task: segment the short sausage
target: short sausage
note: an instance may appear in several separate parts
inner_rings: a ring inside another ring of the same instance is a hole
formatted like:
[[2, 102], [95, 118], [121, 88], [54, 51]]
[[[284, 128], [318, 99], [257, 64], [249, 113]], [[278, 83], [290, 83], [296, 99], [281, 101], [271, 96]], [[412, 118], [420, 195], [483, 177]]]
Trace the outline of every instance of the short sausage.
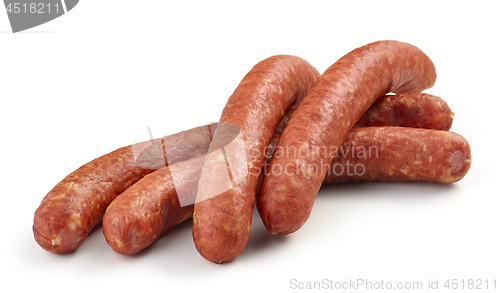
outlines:
[[396, 126], [444, 130], [450, 130], [454, 115], [445, 101], [439, 97], [424, 93], [406, 93], [408, 94], [387, 95], [377, 100], [363, 115], [354, 127], [382, 126]]

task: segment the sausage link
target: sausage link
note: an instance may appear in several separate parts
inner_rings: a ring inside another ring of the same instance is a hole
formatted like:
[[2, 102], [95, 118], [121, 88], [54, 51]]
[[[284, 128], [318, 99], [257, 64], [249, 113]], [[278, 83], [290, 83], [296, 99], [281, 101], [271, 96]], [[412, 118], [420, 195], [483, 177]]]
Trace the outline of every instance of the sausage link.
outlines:
[[315, 197], [330, 166], [333, 156], [329, 150], [333, 148], [338, 148], [356, 122], [375, 100], [389, 92], [401, 93], [419, 92], [434, 85], [436, 77], [435, 69], [431, 60], [419, 49], [409, 44], [393, 41], [379, 41], [354, 50], [343, 57], [330, 67], [310, 89], [288, 123], [278, 145], [287, 149], [287, 155], [279, 158], [274, 156], [270, 165], [271, 170], [274, 165], [294, 173], [301, 171], [301, 176], [282, 176], [270, 174], [264, 178], [257, 200], [257, 207], [262, 220], [268, 231], [273, 234], [288, 234], [297, 231], [307, 220], [312, 209]]
[[[209, 144], [208, 133], [203, 126], [190, 131], [197, 134], [186, 137], [182, 132], [163, 138], [124, 147], [102, 156], [82, 166], [67, 176], [52, 189], [44, 198], [35, 212], [34, 217], [33, 231], [36, 242], [45, 250], [55, 253], [64, 253], [72, 251], [79, 247], [95, 225], [100, 222], [107, 207], [116, 197], [146, 175], [166, 165], [185, 160], [205, 152]], [[175, 147], [179, 140], [183, 143], [183, 149]], [[168, 150], [168, 158], [164, 153]]]
[[370, 127], [353, 129], [340, 147], [322, 183], [332, 183], [366, 181], [419, 181], [443, 183], [454, 183], [463, 178], [469, 170], [471, 163], [471, 152], [469, 143], [460, 135], [449, 131], [398, 127]]
[[386, 126], [390, 125], [395, 126], [409, 127], [442, 130], [450, 130], [452, 123], [454, 114], [450, 109], [445, 101], [439, 97], [424, 93], [410, 93], [406, 94], [387, 95], [377, 100], [363, 115], [360, 120], [356, 123], [354, 127], [382, 126]]
[[[259, 172], [264, 163], [264, 154], [260, 151], [268, 145], [274, 131], [285, 112], [299, 97], [304, 96], [311, 85], [315, 82], [319, 75], [316, 69], [299, 57], [282, 55], [271, 57], [255, 65], [243, 79], [230, 98], [222, 112], [220, 121], [239, 126], [241, 135], [244, 141], [247, 160], [246, 168], [249, 174], [238, 184], [225, 192], [219, 193], [216, 189], [221, 188], [220, 184], [222, 173], [212, 172], [216, 166], [208, 156], [203, 166], [199, 184], [193, 219], [193, 237], [196, 248], [201, 255], [212, 262], [219, 263], [230, 261], [238, 256], [244, 249], [248, 240]], [[226, 134], [219, 124], [213, 139], [214, 148], [223, 144]], [[207, 195], [219, 194], [213, 198]]]
[[[112, 202], [108, 207], [103, 218], [103, 233], [107, 242], [115, 252], [127, 255], [135, 254], [146, 248], [155, 242], [173, 227], [188, 219], [192, 218], [195, 198], [202, 167], [204, 160], [194, 159], [161, 169], [147, 175], [129, 188]], [[181, 207], [181, 196], [190, 196], [190, 198], [184, 198], [183, 201], [192, 203]], [[172, 173], [178, 174], [179, 181], [173, 182]]]

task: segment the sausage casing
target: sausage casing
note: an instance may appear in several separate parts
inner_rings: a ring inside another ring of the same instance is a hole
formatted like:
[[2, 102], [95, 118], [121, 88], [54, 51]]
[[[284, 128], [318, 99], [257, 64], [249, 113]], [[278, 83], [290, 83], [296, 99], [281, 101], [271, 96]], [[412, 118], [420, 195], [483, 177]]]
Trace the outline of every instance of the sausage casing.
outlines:
[[[33, 231], [35, 240], [43, 249], [55, 253], [64, 253], [72, 251], [79, 247], [95, 225], [100, 222], [108, 205], [119, 195], [146, 175], [169, 164], [185, 160], [205, 152], [209, 144], [209, 133], [205, 130], [206, 126], [190, 130], [191, 135], [187, 136], [182, 132], [158, 139], [124, 147], [102, 156], [82, 166], [67, 176], [52, 189], [44, 198], [35, 212], [34, 217]], [[180, 143], [182, 148], [174, 147]]]
[[377, 100], [363, 115], [360, 120], [356, 123], [354, 127], [385, 126], [395, 126], [444, 130], [449, 130], [452, 124], [454, 115], [445, 101], [439, 97], [424, 93], [406, 93], [408, 94], [387, 95]]
[[435, 68], [431, 60], [418, 48], [409, 44], [393, 41], [379, 41], [356, 49], [344, 56], [324, 72], [318, 81], [310, 89], [288, 123], [278, 145], [287, 150], [287, 155], [279, 158], [275, 155], [270, 164], [269, 168], [283, 168], [292, 173], [301, 172], [300, 176], [276, 176], [271, 173], [264, 178], [257, 200], [257, 208], [264, 224], [271, 234], [288, 234], [297, 231], [307, 220], [312, 209], [315, 197], [329, 168], [333, 157], [331, 149], [338, 148], [354, 125], [375, 100], [389, 92], [401, 93], [421, 91], [432, 86], [436, 78]]
[[[260, 170], [264, 162], [265, 154], [261, 152], [269, 143], [278, 124], [285, 112], [292, 104], [305, 95], [307, 91], [319, 76], [317, 70], [300, 57], [281, 55], [268, 58], [254, 66], [244, 78], [228, 100], [222, 112], [220, 121], [236, 125], [240, 128], [247, 161], [241, 168], [245, 168], [248, 175], [240, 182], [230, 189], [221, 186], [222, 177], [227, 175], [224, 165], [219, 170], [213, 156], [208, 156], [203, 166], [199, 183], [193, 218], [193, 237], [197, 250], [202, 256], [211, 261], [217, 263], [227, 262], [237, 257], [244, 249], [247, 243], [250, 229], [256, 189]], [[219, 123], [213, 139], [214, 148], [217, 149], [225, 138], [225, 134]]]

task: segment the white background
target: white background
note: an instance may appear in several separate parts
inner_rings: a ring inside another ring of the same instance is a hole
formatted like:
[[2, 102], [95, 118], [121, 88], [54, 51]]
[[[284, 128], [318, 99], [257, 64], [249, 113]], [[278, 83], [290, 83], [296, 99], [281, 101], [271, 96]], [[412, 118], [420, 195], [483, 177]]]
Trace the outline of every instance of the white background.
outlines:
[[[0, 11], [0, 68], [2, 183], [1, 225], [2, 279], [0, 286], [26, 292], [153, 292], [196, 289], [221, 292], [290, 291], [292, 278], [302, 282], [329, 280], [342, 282], [359, 279], [377, 282], [421, 281], [426, 289], [429, 280], [439, 279], [440, 287], [448, 279], [496, 279], [500, 288], [499, 192], [498, 187], [498, 127], [500, 61], [498, 5], [493, 2], [423, 1], [336, 1], [226, 2], [82, 0], [72, 11], [58, 19], [22, 33], [12, 34], [6, 12]], [[218, 120], [224, 104], [241, 79], [255, 63], [275, 54], [292, 54], [306, 59], [321, 72], [354, 48], [382, 39], [400, 40], [418, 46], [435, 62], [438, 76], [435, 86], [427, 91], [445, 99], [456, 114], [452, 130], [464, 136], [472, 146], [472, 168], [464, 179], [453, 185], [418, 183], [374, 183], [325, 186], [320, 190], [310, 219], [300, 231], [285, 237], [269, 236], [256, 213], [247, 249], [236, 260], [221, 266], [202, 259], [193, 246], [190, 221], [176, 227], [152, 247], [135, 256], [123, 256], [112, 251], [105, 241], [101, 228], [96, 228], [77, 251], [64, 255], [54, 255], [41, 249], [32, 237], [33, 213], [47, 192], [65, 176], [88, 161], [120, 147], [148, 139], [147, 126], [159, 137]]]

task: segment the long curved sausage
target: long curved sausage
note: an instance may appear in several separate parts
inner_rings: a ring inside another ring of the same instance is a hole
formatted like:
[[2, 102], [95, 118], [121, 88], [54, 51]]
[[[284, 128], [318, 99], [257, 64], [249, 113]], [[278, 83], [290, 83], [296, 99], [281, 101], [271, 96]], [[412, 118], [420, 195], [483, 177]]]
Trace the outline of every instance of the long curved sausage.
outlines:
[[[45, 250], [55, 253], [66, 253], [74, 250], [80, 246], [95, 225], [100, 222], [107, 207], [117, 196], [149, 173], [155, 170], [177, 162], [186, 160], [205, 152], [209, 144], [209, 134], [205, 126], [190, 130], [190, 135], [186, 136], [183, 132], [146, 142], [124, 147], [102, 156], [82, 166], [67, 176], [52, 189], [44, 198], [35, 212], [34, 217], [33, 231], [36, 242]], [[181, 140], [182, 148], [175, 147]]]
[[354, 125], [375, 100], [389, 92], [401, 93], [410, 92], [419, 92], [434, 85], [436, 77], [435, 69], [431, 60], [418, 48], [409, 44], [395, 41], [379, 41], [356, 49], [344, 56], [324, 72], [318, 81], [310, 89], [288, 123], [279, 142], [279, 147], [287, 148], [287, 155], [279, 158], [274, 156], [269, 167], [276, 166], [285, 168], [292, 173], [300, 172], [299, 176], [286, 176], [270, 174], [264, 178], [257, 200], [257, 207], [262, 220], [268, 231], [273, 234], [288, 234], [297, 231], [308, 219], [317, 193], [333, 158], [330, 148], [338, 148]]
[[[228, 172], [223, 165], [219, 170], [214, 157], [208, 156], [203, 166], [198, 188], [193, 218], [193, 237], [196, 248], [201, 255], [212, 262], [219, 263], [230, 261], [238, 256], [244, 249], [247, 243], [250, 229], [256, 190], [259, 175], [257, 171], [262, 167], [264, 160], [264, 154], [260, 151], [268, 145], [279, 122], [285, 112], [300, 96], [304, 96], [311, 85], [315, 82], [319, 75], [316, 69], [299, 57], [282, 55], [268, 58], [256, 64], [244, 78], [228, 100], [219, 120], [230, 125], [238, 125], [244, 145], [244, 152], [242, 156], [246, 155], [247, 163], [238, 167], [236, 172], [246, 172], [247, 176], [240, 182], [228, 187], [222, 185]], [[225, 144], [226, 131], [219, 125], [213, 137], [213, 144], [215, 149]]]

